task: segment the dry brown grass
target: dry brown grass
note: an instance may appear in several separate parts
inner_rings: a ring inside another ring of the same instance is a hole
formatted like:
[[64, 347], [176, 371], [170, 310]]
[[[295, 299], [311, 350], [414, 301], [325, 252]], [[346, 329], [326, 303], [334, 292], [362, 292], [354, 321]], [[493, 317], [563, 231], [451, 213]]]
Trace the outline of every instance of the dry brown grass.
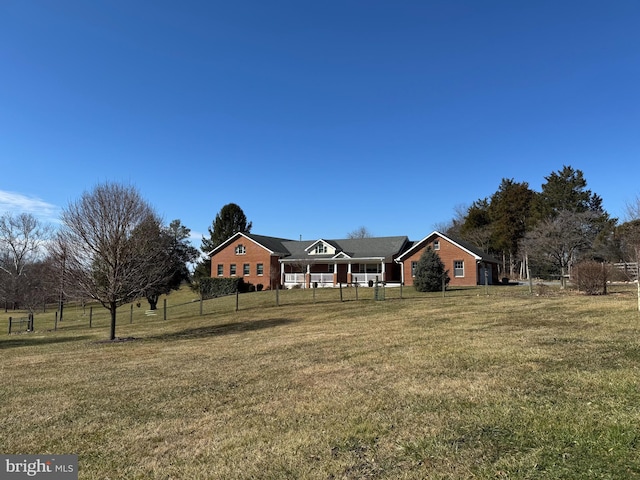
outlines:
[[336, 301], [336, 291], [317, 292], [315, 304], [307, 291], [283, 292], [282, 307], [273, 306], [273, 291], [246, 295], [241, 312], [233, 312], [234, 299], [219, 299], [208, 315], [177, 316], [165, 322], [158, 317], [119, 325], [117, 335], [137, 340], [104, 344], [105, 327], [90, 329], [71, 321], [58, 331], [0, 337], [2, 387], [0, 391], [0, 450], [6, 453], [78, 453], [82, 479], [380, 478], [639, 478], [640, 416], [638, 317], [633, 288], [597, 298], [563, 293], [538, 298], [511, 286], [484, 295], [484, 290], [469, 290], [420, 296], [406, 290], [404, 301], [387, 295], [388, 301]]

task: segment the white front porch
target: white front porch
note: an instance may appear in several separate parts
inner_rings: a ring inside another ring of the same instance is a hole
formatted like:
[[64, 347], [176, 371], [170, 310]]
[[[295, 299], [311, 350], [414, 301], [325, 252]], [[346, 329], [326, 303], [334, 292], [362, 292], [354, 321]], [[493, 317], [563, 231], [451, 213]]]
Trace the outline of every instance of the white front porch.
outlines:
[[[330, 287], [336, 287], [340, 285], [356, 285], [364, 287], [380, 282], [386, 282], [386, 266], [383, 259], [377, 259], [377, 263], [357, 263], [335, 260], [331, 263], [325, 262], [314, 264], [307, 264], [302, 268], [294, 262], [281, 262], [281, 281], [284, 288], [310, 288], [314, 286], [319, 288]], [[311, 271], [320, 267], [327, 268], [327, 272]], [[293, 267], [302, 271], [296, 272], [284, 271]]]

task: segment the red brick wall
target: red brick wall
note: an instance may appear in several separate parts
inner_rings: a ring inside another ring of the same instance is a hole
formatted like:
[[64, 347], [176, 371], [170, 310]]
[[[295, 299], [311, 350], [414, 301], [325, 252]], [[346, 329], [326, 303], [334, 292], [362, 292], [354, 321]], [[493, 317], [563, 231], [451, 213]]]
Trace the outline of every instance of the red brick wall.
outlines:
[[[236, 264], [236, 274], [234, 278], [242, 278], [246, 282], [255, 285], [262, 284], [265, 289], [270, 288], [275, 288], [276, 282], [280, 281], [278, 276], [272, 280], [271, 275], [272, 271], [279, 272], [279, 262], [276, 256], [271, 256], [269, 252], [249, 239], [241, 237], [224, 248], [211, 257], [211, 277], [218, 277], [217, 273], [219, 264], [223, 264], [223, 273], [222, 277], [227, 278], [231, 277], [230, 272], [230, 264]], [[236, 255], [235, 250], [240, 243], [245, 246], [245, 254]], [[257, 264], [263, 263], [263, 275], [257, 275]], [[243, 275], [243, 268], [244, 264], [249, 264], [249, 275]]]
[[[445, 267], [448, 272], [450, 279], [449, 286], [475, 286], [478, 282], [478, 272], [475, 257], [451, 243], [446, 239], [438, 237], [434, 237], [430, 243], [426, 244], [421, 248], [403, 261], [404, 269], [404, 277], [405, 285], [413, 285], [413, 278], [411, 274], [411, 266], [412, 262], [418, 262], [424, 250], [428, 246], [433, 247], [433, 241], [438, 240], [440, 245], [439, 250], [435, 250], [438, 254]], [[464, 262], [464, 277], [454, 277], [454, 261], [461, 260]]]

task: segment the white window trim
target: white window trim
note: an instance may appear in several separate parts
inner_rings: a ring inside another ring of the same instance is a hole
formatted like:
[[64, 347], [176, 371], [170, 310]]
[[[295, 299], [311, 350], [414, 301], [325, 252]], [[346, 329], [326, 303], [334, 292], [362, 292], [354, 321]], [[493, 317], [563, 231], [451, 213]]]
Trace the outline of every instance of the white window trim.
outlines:
[[[453, 263], [454, 269], [453, 267], [454, 273], [454, 277], [457, 278], [463, 278], [465, 277], [465, 273], [464, 260], [454, 260], [454, 265]], [[459, 262], [462, 264], [462, 269], [461, 267], [462, 273], [461, 275], [457, 274], [456, 273], [457, 270], [461, 270], [457, 268], [456, 267], [456, 263]]]

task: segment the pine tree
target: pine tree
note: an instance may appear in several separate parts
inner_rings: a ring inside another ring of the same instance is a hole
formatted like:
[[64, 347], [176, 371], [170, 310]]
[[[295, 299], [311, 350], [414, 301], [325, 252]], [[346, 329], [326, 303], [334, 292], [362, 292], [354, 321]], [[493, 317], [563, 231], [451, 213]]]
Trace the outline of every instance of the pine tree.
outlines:
[[442, 288], [443, 276], [446, 284], [449, 284], [450, 278], [447, 271], [445, 271], [444, 265], [439, 256], [429, 245], [421, 256], [416, 266], [414, 281], [414, 286], [417, 291], [422, 292], [433, 292], [438, 291]]
[[[250, 233], [252, 226], [252, 222], [248, 222], [243, 210], [236, 203], [230, 203], [223, 206], [208, 230], [210, 236], [202, 239], [201, 251], [206, 255], [236, 233]], [[207, 278], [211, 276], [211, 259], [207, 257], [197, 264], [193, 275], [194, 281], [193, 288], [198, 290], [200, 278]]]

